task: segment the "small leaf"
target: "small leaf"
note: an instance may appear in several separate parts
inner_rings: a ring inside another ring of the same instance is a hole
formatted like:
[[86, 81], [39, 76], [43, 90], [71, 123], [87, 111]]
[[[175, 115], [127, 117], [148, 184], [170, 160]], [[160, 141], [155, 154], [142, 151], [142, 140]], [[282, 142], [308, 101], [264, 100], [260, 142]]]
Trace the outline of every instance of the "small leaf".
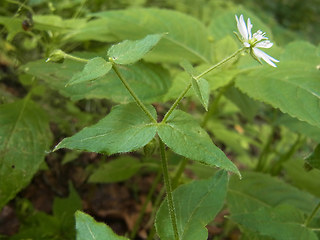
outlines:
[[310, 165], [313, 168], [315, 168], [319, 170], [320, 170], [320, 144], [318, 144], [314, 151], [310, 156], [305, 159], [305, 160], [309, 166]]
[[80, 211], [77, 211], [75, 215], [76, 219], [77, 240], [130, 240], [124, 237], [120, 236], [119, 236], [114, 233], [111, 228], [103, 223], [96, 222], [91, 216]]
[[51, 142], [51, 134], [47, 117], [45, 112], [37, 105], [30, 100], [24, 99], [8, 104], [4, 104], [0, 106], [0, 209], [10, 200], [23, 188], [27, 185], [39, 168], [44, 159], [45, 156]]
[[[108, 115], [96, 124], [85, 128], [73, 136], [62, 140], [55, 148], [54, 151], [63, 148], [82, 150], [94, 152], [105, 153], [110, 155], [116, 153], [129, 152], [140, 148], [147, 144], [156, 134], [156, 126], [135, 103], [130, 103], [132, 104], [120, 105], [113, 108], [109, 115]], [[155, 109], [151, 106], [148, 107], [156, 119], [156, 114]]]
[[239, 214], [230, 216], [232, 220], [247, 228], [256, 232], [263, 236], [267, 236], [271, 237], [276, 240], [302, 240], [318, 240], [316, 234], [310, 229], [302, 225], [303, 222], [299, 221], [299, 214], [295, 214], [296, 209], [292, 207], [288, 206], [280, 206], [272, 209], [266, 208], [262, 208], [254, 212]]
[[[177, 188], [173, 193], [174, 204], [176, 212], [179, 237], [179, 239], [188, 240], [206, 240], [208, 237], [208, 233], [205, 227], [210, 221], [212, 221], [223, 206], [227, 191], [228, 175], [226, 171], [219, 171], [211, 178], [207, 180], [202, 180], [194, 181], [188, 184], [183, 185]], [[167, 203], [167, 198], [162, 203], [157, 213], [155, 226], [158, 234], [162, 240], [170, 240], [174, 239], [174, 235], [169, 215]]]
[[137, 160], [137, 159], [127, 156], [123, 156], [110, 162], [105, 163], [99, 166], [99, 168], [93, 172], [89, 179], [89, 182], [98, 183], [105, 183], [118, 182], [126, 180], [132, 177], [132, 176], [144, 165]]
[[206, 111], [208, 111], [208, 107], [210, 92], [210, 87], [208, 81], [203, 78], [201, 78], [198, 80], [194, 78], [191, 79], [192, 83], [192, 86], [195, 92], [201, 103], [204, 107]]
[[83, 71], [75, 74], [72, 78], [66, 85], [66, 86], [75, 84], [94, 80], [105, 75], [110, 71], [112, 67], [111, 63], [104, 60], [104, 59], [100, 57], [96, 57], [94, 58], [89, 60], [85, 66], [84, 67]]
[[192, 77], [196, 76], [197, 75], [197, 71], [195, 70], [190, 62], [184, 59], [184, 60], [180, 62], [180, 66]]
[[159, 124], [158, 129], [158, 133], [163, 142], [176, 153], [188, 158], [192, 160], [198, 161], [204, 164], [211, 166], [215, 166], [234, 172], [240, 176], [239, 170], [237, 168], [226, 156], [219, 148], [214, 145], [206, 131], [200, 127], [193, 117], [186, 113], [179, 110], [175, 110], [171, 115], [166, 122], [167, 123]]
[[116, 45], [114, 45], [110, 48], [108, 52], [108, 56], [112, 58], [115, 63], [120, 64], [131, 64], [138, 61], [144, 57], [160, 40], [164, 35], [165, 34], [151, 34], [153, 35], [149, 35], [142, 39], [134, 41], [130, 40], [126, 40]]

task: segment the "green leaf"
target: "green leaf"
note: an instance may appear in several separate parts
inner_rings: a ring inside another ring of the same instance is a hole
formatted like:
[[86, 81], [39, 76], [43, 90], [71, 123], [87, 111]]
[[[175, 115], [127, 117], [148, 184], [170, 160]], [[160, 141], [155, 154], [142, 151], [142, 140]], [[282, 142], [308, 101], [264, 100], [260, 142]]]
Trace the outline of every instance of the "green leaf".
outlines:
[[249, 229], [259, 233], [263, 236], [269, 236], [277, 240], [302, 240], [300, 239], [309, 240], [318, 240], [316, 234], [311, 230], [302, 225], [302, 222], [297, 219], [297, 215], [294, 217], [294, 208], [285, 206], [280, 206], [274, 209], [262, 208], [254, 212], [232, 215], [231, 218], [234, 221], [244, 226]]
[[236, 178], [231, 178], [230, 181], [227, 198], [228, 204], [231, 214], [237, 214], [251, 212], [255, 211], [262, 207], [268, 207], [270, 208], [275, 207], [281, 204], [289, 204], [307, 214], [311, 214], [310, 213], [319, 201], [319, 199], [288, 184], [274, 177], [265, 174], [252, 172], [242, 172], [243, 177], [241, 181]]
[[8, 32], [8, 34], [6, 38], [8, 41], [12, 41], [16, 34], [20, 32], [23, 32], [22, 25], [22, 21], [20, 18], [10, 17], [0, 16], [0, 25], [4, 25]]
[[301, 159], [293, 159], [284, 163], [283, 166], [286, 174], [285, 177], [292, 185], [300, 189], [308, 192], [319, 198], [320, 198], [320, 193], [319, 182], [314, 180], [319, 179], [320, 179], [320, 171], [319, 171], [315, 169], [308, 171], [304, 168], [305, 161]]
[[77, 211], [75, 215], [76, 219], [77, 240], [128, 240], [127, 238], [120, 236], [116, 235], [109, 226], [108, 226], [103, 223], [99, 223], [94, 220], [91, 216], [80, 211]]
[[200, 127], [193, 117], [186, 113], [179, 110], [176, 110], [171, 114], [166, 123], [159, 124], [158, 129], [158, 133], [163, 142], [176, 153], [185, 157], [202, 163], [211, 166], [216, 166], [238, 174], [240, 176], [239, 170], [237, 168], [226, 156], [219, 148], [214, 145], [206, 131]]
[[[295, 58], [282, 60], [281, 56], [279, 65], [278, 63], [278, 68], [271, 68], [267, 65], [257, 68], [246, 74], [239, 75], [236, 80], [236, 86], [241, 90], [253, 98], [270, 104], [274, 107], [280, 109], [281, 111], [317, 127], [320, 128], [320, 113], [319, 109], [320, 99], [320, 89], [319, 72], [316, 67], [316, 63], [320, 61], [320, 57], [316, 55], [316, 49], [313, 45], [313, 53], [309, 49], [311, 44], [299, 45], [300, 47], [306, 50], [305, 54], [309, 54], [308, 57], [318, 60], [315, 62], [302, 61], [306, 56], [302, 54], [301, 50], [294, 53]], [[291, 51], [290, 44], [286, 49], [284, 56], [288, 56], [288, 51]]]
[[72, 78], [66, 85], [66, 86], [94, 80], [105, 75], [110, 71], [112, 67], [111, 63], [104, 60], [104, 59], [100, 57], [96, 57], [94, 58], [89, 60], [84, 67], [84, 69], [80, 72], [76, 73]]
[[294, 118], [287, 114], [284, 114], [278, 118], [276, 122], [277, 126], [279, 124], [284, 126], [290, 130], [311, 138], [317, 142], [320, 143], [320, 128], [311, 125], [304, 121], [299, 121], [298, 119]]
[[105, 183], [118, 182], [126, 180], [132, 177], [143, 165], [142, 163], [141, 163], [135, 158], [128, 156], [123, 156], [109, 162], [101, 164], [92, 174], [89, 179], [89, 182], [98, 183]]
[[318, 144], [314, 151], [310, 156], [305, 159], [305, 160], [309, 166], [310, 165], [313, 168], [315, 168], [319, 170], [320, 170], [320, 144]]
[[[209, 222], [213, 220], [224, 204], [224, 200], [226, 195], [228, 180], [228, 175], [226, 171], [219, 171], [211, 178], [207, 180], [202, 180], [194, 181], [188, 184], [183, 185], [177, 188], [173, 193], [174, 204], [177, 218], [177, 224], [179, 236], [179, 239], [188, 240], [206, 240], [208, 237], [208, 233], [205, 227]], [[161, 240], [170, 240], [174, 239], [174, 235], [169, 215], [169, 212], [167, 204], [167, 198], [162, 203], [157, 213], [155, 225], [159, 236], [160, 236]]]
[[37, 171], [44, 160], [44, 158], [51, 142], [51, 135], [47, 117], [44, 111], [34, 103], [27, 98], [10, 104], [4, 104], [0, 106], [0, 192], [0, 209], [10, 200], [23, 188], [28, 184], [33, 176]]
[[235, 15], [238, 15], [238, 18], [242, 13], [244, 16], [244, 18], [246, 22], [249, 17], [253, 26], [252, 33], [253, 31], [253, 33], [260, 29], [264, 32], [266, 32], [268, 38], [272, 39], [271, 31], [269, 27], [265, 24], [253, 13], [252, 12], [245, 9], [237, 6], [236, 8], [224, 11], [223, 11], [217, 15], [213, 15], [212, 20], [209, 25], [209, 30], [215, 40], [219, 40], [226, 37], [228, 35], [233, 35], [234, 30], [235, 31], [237, 32], [237, 26], [235, 18]]
[[198, 80], [194, 78], [191, 79], [194, 92], [195, 90], [196, 95], [207, 112], [208, 110], [209, 99], [210, 93], [210, 89], [208, 81], [203, 78], [201, 78]]
[[[45, 60], [40, 60], [28, 63], [20, 68], [27, 73], [43, 80], [49, 87], [58, 91], [64, 96], [69, 97], [73, 100], [88, 99], [109, 99], [117, 103], [126, 103], [134, 101], [113, 70], [106, 75], [101, 77], [90, 83], [84, 82], [66, 87], [65, 86], [69, 80], [73, 77], [74, 73], [82, 70], [86, 64], [66, 59], [63, 64], [53, 63], [45, 63]], [[169, 74], [165, 69], [158, 65], [152, 64], [147, 64], [143, 62], [139, 62], [133, 65], [119, 66], [118, 68], [121, 74], [127, 81], [135, 92], [143, 102], [151, 103], [152, 102], [161, 101], [163, 96], [168, 90], [171, 83]], [[92, 58], [97, 55], [94, 53], [81, 53], [73, 55], [85, 58]]]
[[173, 10], [159, 9], [148, 8], [148, 9], [139, 8], [133, 9], [119, 10], [95, 13], [91, 15], [105, 19], [106, 27], [110, 29], [110, 32], [120, 40], [131, 39], [138, 39], [150, 34], [161, 33], [168, 32], [146, 59], [152, 61], [161, 62], [165, 61], [170, 62], [179, 62], [183, 59], [187, 59], [190, 61], [195, 61], [210, 62], [211, 56], [211, 45], [208, 39], [208, 33], [206, 27], [198, 20], [192, 17]]
[[153, 35], [149, 35], [144, 38], [140, 40], [133, 41], [129, 40], [126, 40], [118, 44], [112, 46], [108, 51], [108, 56], [112, 58], [115, 63], [120, 64], [131, 64], [140, 60], [141, 59], [150, 51], [157, 45], [160, 40], [164, 35], [165, 34], [151, 34]]
[[197, 72], [193, 67], [188, 61], [185, 60], [180, 63], [180, 64], [184, 69], [191, 77], [191, 81], [193, 89], [196, 95], [207, 112], [208, 108], [208, 107], [210, 92], [210, 88], [209, 84], [206, 80], [202, 78], [198, 79], [195, 78], [197, 74]]
[[[85, 128], [73, 136], [62, 140], [55, 148], [54, 151], [63, 148], [82, 150], [93, 152], [105, 153], [109, 155], [116, 153], [120, 153], [133, 151], [142, 147], [148, 143], [155, 136], [157, 127], [135, 103], [115, 106], [110, 113], [96, 124]], [[148, 106], [149, 111], [151, 111], [155, 119], [156, 115], [155, 109], [151, 106]]]

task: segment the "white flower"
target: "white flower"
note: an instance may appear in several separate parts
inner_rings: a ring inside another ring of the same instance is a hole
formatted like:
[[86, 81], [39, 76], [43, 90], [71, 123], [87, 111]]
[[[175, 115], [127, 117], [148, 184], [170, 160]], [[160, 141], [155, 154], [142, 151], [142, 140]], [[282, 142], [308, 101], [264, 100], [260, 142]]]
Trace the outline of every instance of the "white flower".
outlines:
[[241, 38], [237, 35], [239, 39], [243, 44], [246, 48], [250, 49], [250, 53], [255, 59], [261, 63], [259, 59], [263, 59], [265, 62], [274, 67], [277, 67], [274, 62], [279, 62], [278, 60], [270, 56], [258, 48], [271, 48], [273, 44], [268, 39], [265, 35], [261, 30], [259, 30], [255, 33], [252, 35], [251, 31], [253, 26], [251, 22], [249, 17], [246, 24], [244, 20], [243, 15], [241, 15], [239, 19], [236, 15], [237, 26], [238, 30], [241, 36]]

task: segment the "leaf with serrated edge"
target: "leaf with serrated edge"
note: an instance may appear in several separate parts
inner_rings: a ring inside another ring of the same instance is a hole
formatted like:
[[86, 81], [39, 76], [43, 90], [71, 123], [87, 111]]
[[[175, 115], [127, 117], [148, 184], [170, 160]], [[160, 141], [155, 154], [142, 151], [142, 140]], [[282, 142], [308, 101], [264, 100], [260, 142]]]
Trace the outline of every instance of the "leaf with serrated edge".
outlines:
[[[105, 153], [110, 155], [116, 153], [128, 152], [136, 150], [147, 144], [156, 134], [156, 126], [134, 102], [126, 105], [119, 105], [113, 108], [110, 113], [96, 124], [85, 128], [73, 136], [63, 140], [55, 147], [54, 151], [63, 148], [82, 150], [93, 152]], [[152, 106], [148, 106], [149, 111], [151, 111], [154, 118], [156, 118], [156, 114], [155, 110]]]
[[76, 225], [77, 235], [76, 240], [130, 240], [126, 238], [115, 234], [110, 227], [103, 223], [96, 222], [91, 216], [80, 211], [77, 211], [75, 215], [76, 219]]
[[158, 132], [159, 136], [166, 145], [176, 153], [192, 160], [198, 161], [204, 164], [211, 166], [216, 166], [226, 170], [234, 172], [240, 176], [240, 173], [236, 166], [232, 163], [220, 149], [214, 145], [206, 131], [200, 127], [193, 117], [188, 114], [184, 112], [179, 110], [175, 110], [170, 116], [166, 122], [158, 125]]
[[100, 57], [96, 57], [94, 58], [89, 60], [84, 67], [83, 71], [75, 74], [72, 78], [66, 85], [66, 86], [75, 84], [94, 80], [105, 75], [110, 71], [112, 67], [111, 63], [104, 60], [104, 59]]
[[108, 56], [111, 57], [114, 62], [118, 64], [131, 64], [138, 61], [144, 57], [148, 52], [152, 50], [152, 49], [160, 40], [164, 35], [165, 34], [151, 34], [153, 35], [149, 35], [142, 39], [133, 41], [131, 40], [126, 40], [118, 44], [112, 46], [108, 51]]
[[[222, 170], [218, 172], [211, 178], [207, 180], [202, 180], [194, 181], [188, 184], [183, 185], [177, 188], [173, 193], [174, 205], [177, 218], [177, 226], [179, 235], [179, 239], [188, 240], [206, 240], [208, 237], [208, 233], [205, 225], [212, 221], [223, 206], [227, 190], [228, 178], [228, 173]], [[174, 235], [169, 215], [167, 203], [167, 198], [162, 203], [157, 213], [155, 226], [158, 234], [162, 240], [170, 240], [174, 239]]]

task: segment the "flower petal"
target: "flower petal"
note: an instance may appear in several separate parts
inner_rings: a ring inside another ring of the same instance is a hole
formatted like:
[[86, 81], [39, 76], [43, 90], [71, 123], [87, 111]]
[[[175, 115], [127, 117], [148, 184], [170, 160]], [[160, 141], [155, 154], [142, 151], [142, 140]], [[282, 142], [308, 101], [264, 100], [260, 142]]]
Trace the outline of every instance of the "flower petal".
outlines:
[[256, 40], [256, 41], [260, 41], [264, 39], [268, 39], [269, 38], [265, 37], [265, 33], [264, 33], [260, 30], [257, 31], [257, 32], [253, 34], [253, 38], [257, 39]]
[[247, 26], [248, 36], [250, 40], [252, 37], [252, 33], [251, 32], [253, 25], [252, 26], [251, 21], [249, 17], [247, 20]]
[[255, 47], [262, 48], [271, 48], [273, 45], [273, 43], [268, 40], [260, 42], [258, 42], [255, 46]]
[[267, 63], [273, 67], [278, 67], [273, 63], [275, 62], [279, 62], [279, 60], [277, 60], [267, 54], [261, 50], [255, 47], [252, 49], [254, 54], [257, 58], [261, 58]]
[[234, 17], [236, 17], [237, 25], [238, 30], [243, 39], [248, 40], [248, 32], [245, 22], [243, 18], [243, 15], [241, 15], [239, 20], [237, 16]]

